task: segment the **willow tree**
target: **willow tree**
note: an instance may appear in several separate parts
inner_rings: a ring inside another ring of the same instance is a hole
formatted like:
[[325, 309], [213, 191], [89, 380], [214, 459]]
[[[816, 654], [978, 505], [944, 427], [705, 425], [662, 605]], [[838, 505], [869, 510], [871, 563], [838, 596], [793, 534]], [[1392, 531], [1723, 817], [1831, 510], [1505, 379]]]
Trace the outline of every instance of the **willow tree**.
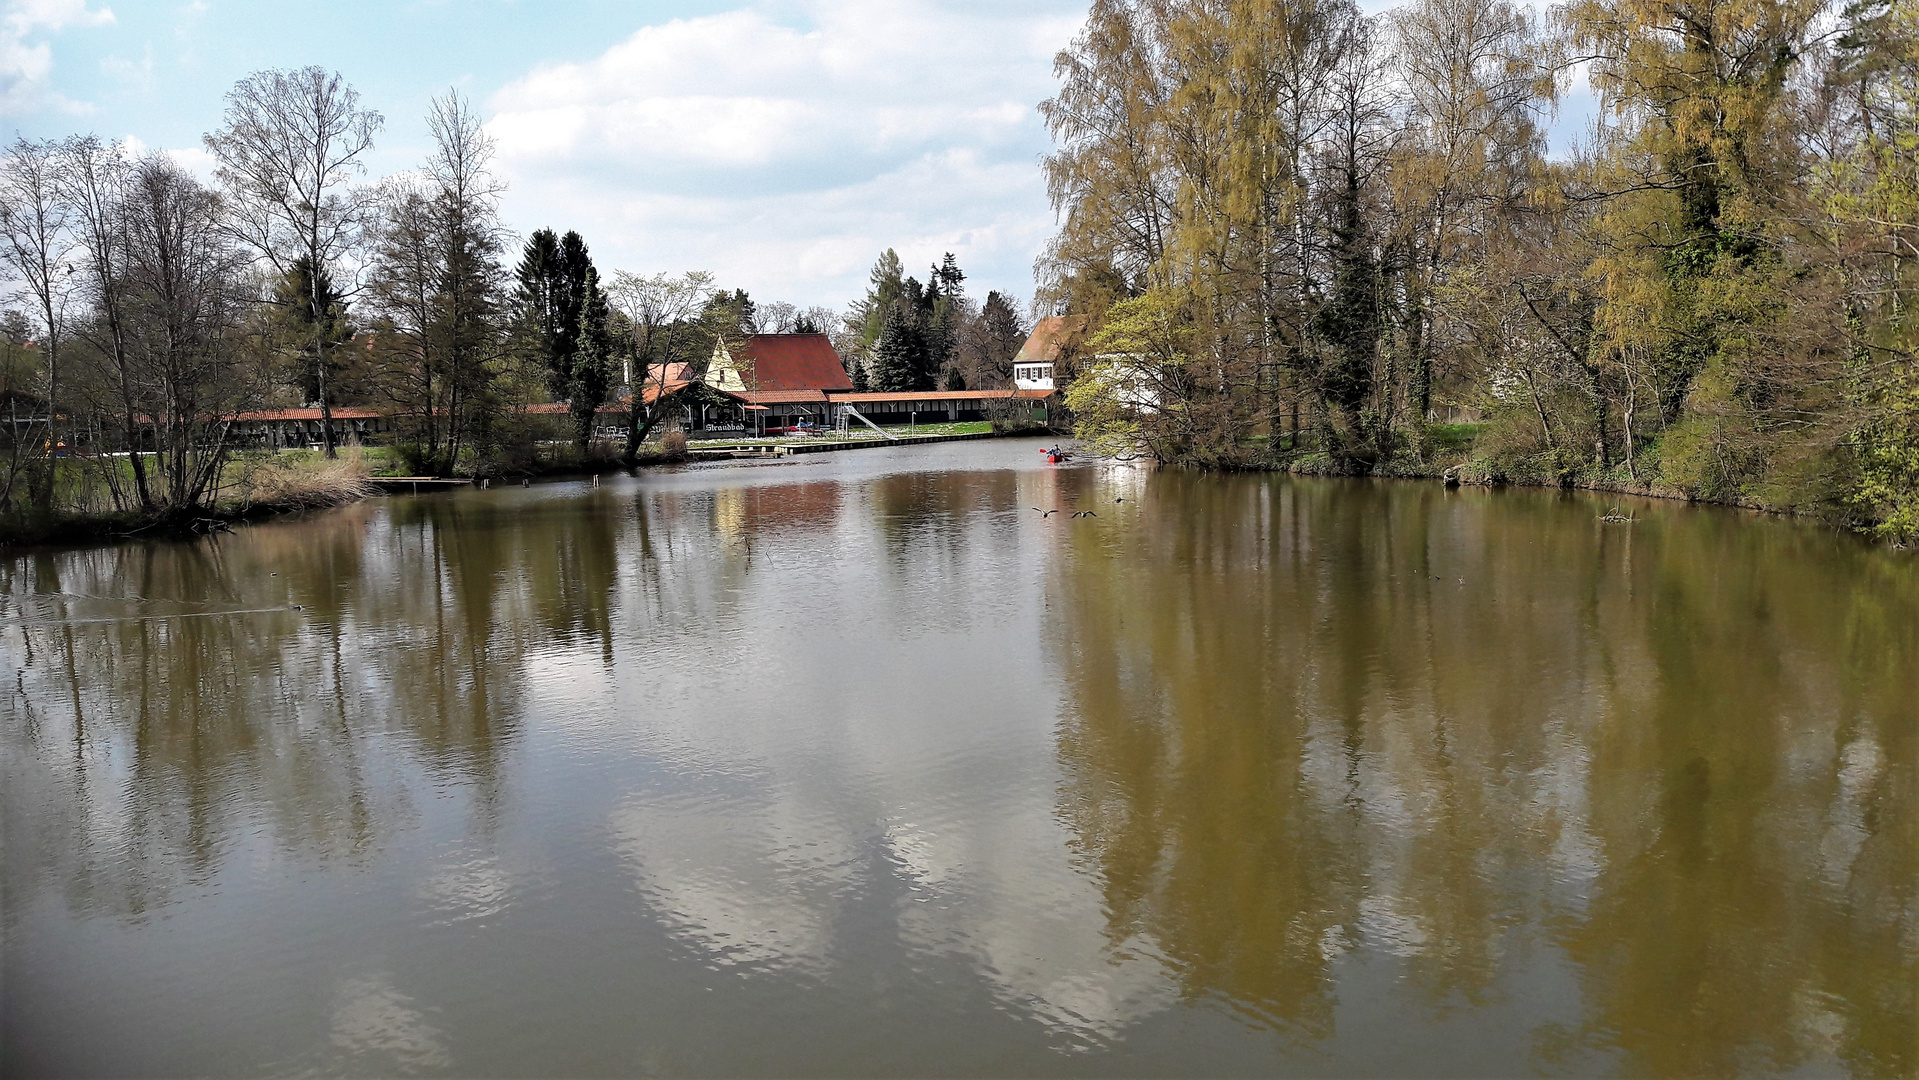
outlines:
[[1781, 196], [1798, 186], [1786, 82], [1803, 54], [1821, 0], [1581, 0], [1560, 12], [1572, 44], [1590, 63], [1590, 80], [1613, 122], [1604, 133], [1612, 174], [1601, 179], [1611, 190], [1621, 256], [1609, 266], [1615, 289], [1633, 289], [1625, 275], [1656, 279], [1656, 294], [1636, 293], [1660, 306], [1657, 389], [1661, 420], [1675, 423], [1696, 380], [1728, 342], [1727, 330], [1769, 310], [1752, 293], [1771, 289], [1778, 263]]
[[1528, 12], [1504, 0], [1415, 0], [1390, 12], [1391, 66], [1407, 101], [1390, 178], [1396, 219], [1393, 246], [1401, 293], [1403, 347], [1410, 379], [1409, 406], [1420, 419], [1431, 412], [1436, 358], [1455, 354], [1473, 340], [1471, 320], [1445, 306], [1455, 268], [1480, 266], [1515, 240], [1544, 148], [1536, 117], [1553, 92], [1549, 44]]
[[1181, 407], [1212, 420], [1203, 455], [1222, 461], [1236, 457], [1247, 436], [1274, 426], [1282, 412], [1297, 420], [1300, 399], [1319, 400], [1314, 319], [1325, 278], [1325, 207], [1316, 199], [1317, 156], [1339, 109], [1334, 87], [1343, 63], [1367, 46], [1356, 9], [1344, 0], [1312, 0], [1283, 4], [1237, 0], [1167, 4], [1111, 1], [1094, 4], [1080, 37], [1055, 61], [1062, 89], [1041, 108], [1059, 147], [1047, 160], [1048, 187], [1063, 224], [1043, 263], [1047, 296], [1099, 319], [1113, 301], [1155, 292], [1172, 294], [1171, 309], [1194, 321]]

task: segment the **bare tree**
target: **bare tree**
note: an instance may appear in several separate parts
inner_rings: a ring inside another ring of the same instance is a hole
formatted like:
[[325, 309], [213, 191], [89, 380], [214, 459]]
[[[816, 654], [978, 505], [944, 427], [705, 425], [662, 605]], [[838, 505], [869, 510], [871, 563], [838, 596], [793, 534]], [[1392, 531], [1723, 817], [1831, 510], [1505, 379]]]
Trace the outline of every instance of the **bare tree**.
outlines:
[[423, 175], [390, 183], [374, 249], [369, 288], [371, 307], [378, 316], [378, 348], [386, 363], [386, 390], [413, 418], [424, 462], [436, 471], [452, 471], [463, 448], [484, 435], [488, 399], [504, 344], [500, 331], [505, 282], [500, 262], [503, 242], [496, 206], [503, 186], [487, 172], [493, 148], [477, 116], [455, 91], [433, 102], [427, 121], [436, 143]]
[[[684, 355], [687, 346], [711, 341], [711, 330], [701, 324], [708, 300], [714, 295], [713, 275], [702, 270], [679, 275], [659, 274], [649, 277], [616, 270], [609, 292], [617, 308], [625, 315], [632, 336], [631, 351], [637, 369], [627, 381], [631, 392], [627, 435], [623, 456], [629, 465], [636, 459], [639, 447], [664, 414], [664, 397], [676, 371], [675, 364], [686, 364], [695, 359]], [[644, 398], [650, 389], [654, 396], [650, 403]]]
[[781, 301], [758, 303], [755, 310], [756, 321], [760, 332], [771, 334], [789, 334], [795, 332], [795, 327], [801, 310], [789, 302]]
[[161, 499], [169, 515], [189, 515], [214, 500], [229, 451], [228, 433], [236, 413], [258, 400], [262, 370], [242, 357], [235, 334], [242, 297], [241, 274], [246, 262], [225, 230], [220, 199], [164, 155], [153, 155], [136, 164], [120, 217], [124, 252], [126, 344], [142, 392], [141, 409], [151, 418]]
[[958, 361], [968, 387], [975, 389], [1008, 388], [1013, 385], [1013, 362], [1028, 335], [1028, 329], [1022, 320], [1014, 302], [1004, 294], [993, 289], [977, 311], [970, 312], [960, 324], [957, 345]]
[[[45, 374], [46, 422], [50, 455], [34, 486], [33, 497], [40, 514], [51, 513], [55, 464], [52, 456], [59, 446], [60, 347], [66, 332], [66, 306], [71, 294], [72, 210], [60, 196], [56, 182], [56, 143], [20, 137], [0, 157], [0, 267], [16, 281], [38, 320]], [[9, 476], [0, 507], [11, 501], [12, 475]]]
[[329, 299], [320, 292], [321, 270], [334, 273], [358, 243], [375, 200], [373, 191], [355, 187], [352, 181], [364, 171], [363, 157], [383, 121], [379, 113], [359, 108], [359, 95], [337, 74], [313, 65], [296, 71], [266, 70], [243, 79], [228, 93], [224, 127], [204, 140], [220, 163], [217, 175], [231, 197], [227, 223], [233, 234], [268, 260], [284, 278], [301, 259], [309, 266], [307, 300], [314, 332], [311, 344], [326, 456], [336, 456], [331, 419], [324, 326], [329, 322]]
[[[74, 212], [80, 248], [85, 253], [84, 290], [94, 310], [87, 332], [110, 365], [109, 376], [116, 390], [137, 504], [143, 511], [155, 508], [142, 449], [134, 375], [126, 341], [124, 224], [122, 217], [134, 172], [121, 147], [90, 135], [66, 138], [59, 146], [57, 180], [60, 193]], [[102, 470], [117, 503], [126, 504], [119, 474], [115, 470]]]

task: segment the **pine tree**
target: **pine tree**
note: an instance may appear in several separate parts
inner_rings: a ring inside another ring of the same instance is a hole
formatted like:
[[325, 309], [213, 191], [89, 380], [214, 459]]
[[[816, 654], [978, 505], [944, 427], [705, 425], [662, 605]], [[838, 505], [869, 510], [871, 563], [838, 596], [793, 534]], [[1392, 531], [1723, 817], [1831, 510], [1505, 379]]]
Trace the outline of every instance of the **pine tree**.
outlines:
[[896, 304], [903, 292], [902, 267], [897, 253], [889, 247], [877, 260], [869, 275], [869, 288], [865, 297], [851, 306], [847, 320], [848, 327], [857, 331], [855, 351], [869, 356], [883, 331], [887, 311]]
[[535, 356], [543, 366], [553, 398], [574, 401], [577, 380], [575, 371], [582, 324], [582, 312], [591, 293], [587, 285], [590, 277], [597, 291], [597, 275], [585, 242], [575, 230], [557, 238], [550, 229], [540, 229], [530, 237], [517, 270], [521, 346]]
[[[344, 297], [334, 285], [330, 273], [322, 265], [315, 281], [311, 263], [304, 255], [296, 258], [275, 288], [275, 300], [290, 337], [305, 353], [299, 382], [305, 401], [319, 402], [322, 384], [334, 386], [336, 398], [338, 379], [345, 367], [338, 357], [338, 347], [350, 339], [352, 333], [346, 321]], [[316, 350], [326, 368], [325, 379], [312, 357]], [[321, 309], [317, 327], [314, 309], [315, 303]]]
[[1028, 335], [1028, 330], [1012, 302], [1003, 294], [995, 290], [989, 292], [974, 325], [974, 332], [968, 335], [968, 361], [985, 386], [1011, 385], [1013, 362]]
[[580, 316], [574, 337], [575, 347], [570, 386], [569, 405], [576, 424], [576, 444], [583, 453], [587, 447], [598, 409], [605, 400], [612, 378], [612, 359], [613, 345], [609, 329], [609, 308], [607, 296], [599, 287], [597, 271], [588, 262], [581, 290]]
[[560, 324], [564, 290], [558, 236], [550, 229], [538, 229], [529, 237], [516, 270], [518, 311], [517, 328], [521, 348], [540, 364], [557, 396], [565, 397], [564, 386], [570, 375], [570, 359], [562, 353]]
[[894, 392], [921, 389], [917, 384], [920, 378], [922, 349], [918, 329], [907, 315], [905, 305], [895, 304], [886, 311], [882, 331], [872, 350], [873, 356], [871, 378], [873, 389], [883, 392]]

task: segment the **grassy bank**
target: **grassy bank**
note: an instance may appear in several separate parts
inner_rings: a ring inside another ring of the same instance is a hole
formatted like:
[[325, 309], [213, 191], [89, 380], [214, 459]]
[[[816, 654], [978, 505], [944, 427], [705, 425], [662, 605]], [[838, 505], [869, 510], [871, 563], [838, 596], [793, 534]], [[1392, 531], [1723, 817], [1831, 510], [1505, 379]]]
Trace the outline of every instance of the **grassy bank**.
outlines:
[[1704, 491], [1684, 481], [1685, 472], [1666, 460], [1659, 441], [1646, 445], [1630, 465], [1622, 461], [1605, 466], [1575, 457], [1562, 449], [1517, 448], [1507, 445], [1493, 424], [1453, 424], [1429, 428], [1423, 449], [1404, 444], [1389, 460], [1360, 464], [1322, 451], [1259, 448], [1241, 467], [1316, 476], [1364, 476], [1412, 479], [1444, 479], [1467, 485], [1557, 487], [1733, 507], [1816, 519], [1850, 531], [1876, 534], [1896, 548], [1911, 546], [1910, 538], [1888, 534], [1858, 516], [1857, 508], [1835, 499], [1807, 493], [1837, 488], [1835, 484], [1810, 482], [1826, 478], [1786, 476], [1739, 490]]
[[253, 453], [238, 455], [226, 463], [212, 499], [205, 505], [144, 511], [124, 509], [117, 504], [113, 490], [132, 491], [133, 465], [127, 458], [61, 460], [55, 473], [55, 513], [43, 515], [20, 509], [0, 519], [0, 545], [88, 542], [136, 537], [191, 535], [225, 528], [233, 522], [322, 509], [355, 501], [376, 492], [369, 456], [355, 446], [330, 462], [317, 452]]

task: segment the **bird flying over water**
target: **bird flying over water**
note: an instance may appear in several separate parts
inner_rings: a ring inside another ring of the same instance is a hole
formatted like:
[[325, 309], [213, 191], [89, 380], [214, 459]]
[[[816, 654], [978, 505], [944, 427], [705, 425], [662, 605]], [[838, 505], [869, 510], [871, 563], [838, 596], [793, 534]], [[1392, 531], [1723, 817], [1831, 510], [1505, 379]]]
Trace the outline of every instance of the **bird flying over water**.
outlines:
[[1057, 509], [1047, 510], [1041, 510], [1041, 508], [1036, 507], [1032, 507], [1036, 512], [1040, 512], [1043, 518], [1047, 517], [1059, 511]]

